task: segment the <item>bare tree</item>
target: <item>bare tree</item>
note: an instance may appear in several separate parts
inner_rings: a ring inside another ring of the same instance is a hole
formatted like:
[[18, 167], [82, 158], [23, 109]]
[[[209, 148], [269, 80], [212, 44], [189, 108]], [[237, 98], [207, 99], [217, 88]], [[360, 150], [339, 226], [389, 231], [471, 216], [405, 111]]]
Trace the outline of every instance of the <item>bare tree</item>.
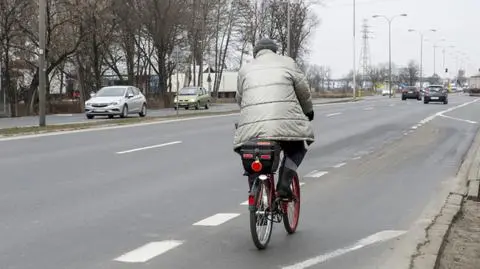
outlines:
[[376, 91], [377, 87], [378, 84], [382, 83], [386, 80], [388, 79], [388, 68], [384, 66], [379, 66], [375, 67], [372, 67], [368, 69], [368, 77], [372, 85], [373, 90]]
[[10, 110], [13, 117], [17, 115], [16, 105], [18, 97], [18, 92], [11, 78], [15, 76], [13, 68], [12, 69], [15, 60], [24, 55], [22, 45], [25, 41], [25, 39], [20, 23], [23, 19], [32, 15], [31, 11], [32, 11], [29, 1], [23, 0], [1, 0], [0, 5], [0, 72], [3, 72], [2, 81], [0, 82], [6, 91], [10, 106]]
[[400, 69], [399, 76], [399, 80], [401, 83], [405, 83], [409, 85], [414, 86], [419, 79], [419, 67], [416, 63], [416, 62], [412, 60], [412, 61], [409, 62], [407, 67], [405, 68]]

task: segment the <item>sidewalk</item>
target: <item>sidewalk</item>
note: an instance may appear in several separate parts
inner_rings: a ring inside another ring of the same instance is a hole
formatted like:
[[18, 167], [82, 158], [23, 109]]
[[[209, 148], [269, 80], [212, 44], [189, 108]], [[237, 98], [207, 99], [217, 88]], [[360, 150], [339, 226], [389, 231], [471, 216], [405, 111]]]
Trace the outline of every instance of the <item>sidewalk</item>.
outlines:
[[480, 203], [470, 200], [465, 202], [458, 217], [454, 222], [449, 234], [444, 243], [445, 243], [444, 249], [439, 259], [438, 269], [476, 269], [480, 268]]
[[480, 150], [478, 147], [468, 171], [468, 175], [465, 181], [468, 188], [464, 196], [462, 204], [457, 216], [453, 221], [449, 231], [443, 242], [443, 246], [440, 250], [436, 268], [445, 269], [476, 269], [480, 268], [480, 201], [479, 197], [480, 187]]

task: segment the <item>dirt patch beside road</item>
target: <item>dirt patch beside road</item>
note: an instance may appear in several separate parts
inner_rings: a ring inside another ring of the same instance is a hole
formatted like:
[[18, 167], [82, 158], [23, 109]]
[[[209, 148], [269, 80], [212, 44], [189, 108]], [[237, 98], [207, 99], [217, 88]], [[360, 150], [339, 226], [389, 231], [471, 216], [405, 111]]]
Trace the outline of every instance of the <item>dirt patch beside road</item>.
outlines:
[[445, 246], [443, 251], [437, 268], [442, 269], [476, 269], [480, 268], [480, 203], [473, 201], [466, 201], [463, 206], [462, 210], [458, 217], [454, 222], [449, 234], [445, 242]]

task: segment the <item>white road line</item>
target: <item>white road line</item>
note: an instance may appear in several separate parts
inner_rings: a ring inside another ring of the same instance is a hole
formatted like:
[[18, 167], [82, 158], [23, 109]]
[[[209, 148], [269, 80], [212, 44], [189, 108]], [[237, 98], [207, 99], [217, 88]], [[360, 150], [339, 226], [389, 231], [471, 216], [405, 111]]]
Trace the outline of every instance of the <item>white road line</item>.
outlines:
[[357, 157], [353, 157], [352, 160], [358, 160], [362, 158], [361, 156], [355, 156]]
[[411, 129], [416, 129], [427, 123], [440, 116], [445, 117], [450, 117], [443, 114], [450, 112], [459, 108], [464, 107], [471, 104], [476, 102], [480, 100], [480, 99], [475, 99], [475, 100], [458, 105], [442, 111], [436, 113], [422, 120], [417, 124], [411, 127]]
[[395, 104], [391, 104], [388, 106], [392, 107], [396, 105]]
[[283, 267], [282, 269], [302, 269], [310, 267], [319, 264], [346, 254], [363, 248], [370, 245], [377, 243], [384, 242], [393, 239], [402, 235], [406, 233], [406, 231], [383, 231], [367, 237], [350, 246], [343, 248], [324, 254], [320, 255], [298, 263], [288, 266]]
[[328, 117], [332, 117], [337, 115], [341, 115], [343, 113], [338, 112], [336, 113], [332, 113], [325, 116]]
[[323, 176], [329, 173], [325, 171], [319, 171], [315, 170], [311, 172], [304, 176], [307, 177], [311, 177], [318, 178]]
[[363, 109], [366, 111], [375, 109], [372, 107], [368, 107]]
[[71, 117], [74, 115], [72, 114], [54, 114], [55, 116], [62, 117]]
[[438, 115], [441, 117], [454, 120], [460, 121], [473, 124], [476, 124], [479, 123], [474, 121], [463, 119], [458, 118], [444, 115], [442, 114], [443, 115]]
[[299, 185], [302, 186], [306, 184], [305, 182], [300, 182]]
[[151, 259], [183, 244], [183, 241], [171, 240], [166, 240], [168, 241], [152, 242], [145, 245], [123, 255], [113, 260], [120, 262], [131, 263], [142, 263], [146, 262]]
[[139, 148], [128, 150], [124, 151], [116, 152], [116, 154], [123, 154], [135, 152], [140, 151], [157, 148], [163, 147], [176, 144], [182, 143], [182, 141], [176, 141], [172, 142], [155, 145]]
[[241, 214], [233, 213], [220, 213], [218, 214], [217, 214], [202, 220], [193, 224], [193, 225], [198, 226], [217, 226], [226, 222], [240, 215]]
[[332, 166], [335, 168], [339, 168], [347, 164], [344, 162], [343, 163], [339, 163], [339, 164]]

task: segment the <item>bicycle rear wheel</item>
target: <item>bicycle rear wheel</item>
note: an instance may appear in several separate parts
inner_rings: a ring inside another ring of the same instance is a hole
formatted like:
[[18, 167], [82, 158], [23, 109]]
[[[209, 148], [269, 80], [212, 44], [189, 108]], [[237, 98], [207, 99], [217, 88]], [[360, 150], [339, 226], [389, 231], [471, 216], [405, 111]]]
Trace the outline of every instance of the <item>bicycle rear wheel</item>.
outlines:
[[253, 191], [254, 200], [255, 206], [255, 210], [250, 210], [250, 229], [252, 238], [255, 245], [258, 249], [265, 249], [270, 241], [273, 225], [272, 199], [272, 190], [270, 180], [259, 180], [257, 184], [255, 184]]
[[298, 225], [300, 212], [300, 186], [299, 182], [298, 175], [295, 175], [292, 180], [291, 186], [292, 190], [293, 196], [292, 200], [283, 202], [282, 201], [283, 220], [284, 226], [287, 232], [287, 233], [291, 234], [295, 233]]

